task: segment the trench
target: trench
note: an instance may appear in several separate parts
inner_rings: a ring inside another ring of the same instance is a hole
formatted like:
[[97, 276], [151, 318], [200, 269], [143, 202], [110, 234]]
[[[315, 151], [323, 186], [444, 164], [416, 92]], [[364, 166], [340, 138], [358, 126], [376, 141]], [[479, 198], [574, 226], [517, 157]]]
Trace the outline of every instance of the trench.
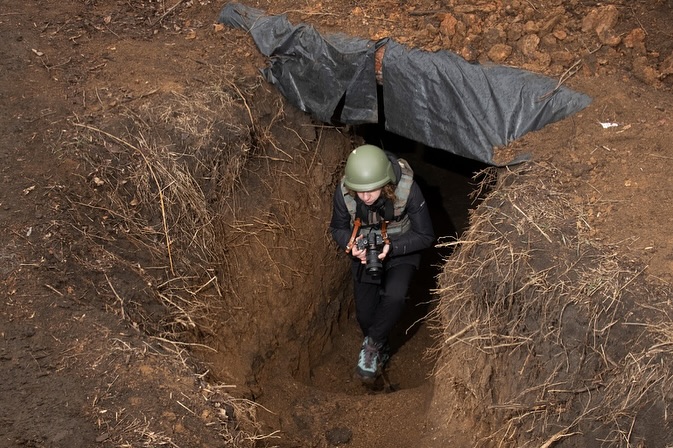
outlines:
[[[259, 368], [255, 388], [255, 401], [270, 411], [258, 415], [270, 433], [278, 429], [282, 435], [280, 440], [260, 442], [260, 446], [299, 447], [314, 446], [315, 440], [325, 438], [330, 445], [330, 431], [339, 430], [348, 432], [349, 446], [386, 446], [380, 442], [374, 443], [361, 433], [371, 431], [362, 427], [358, 419], [363, 407], [371, 407], [371, 397], [379, 397], [382, 410], [377, 416], [381, 424], [403, 429], [410, 420], [387, 415], [385, 409], [399, 407], [401, 401], [419, 406], [426, 406], [432, 395], [431, 375], [435, 363], [431, 350], [434, 346], [433, 330], [425, 320], [432, 307], [435, 279], [441, 268], [442, 260], [451, 255], [451, 246], [429, 248], [423, 255], [422, 263], [411, 284], [405, 312], [389, 337], [393, 355], [384, 375], [373, 384], [365, 386], [353, 376], [361, 338], [352, 303], [352, 287], [349, 276], [340, 294], [343, 309], [338, 322], [321, 324], [331, 329], [323, 346], [317, 348], [319, 354], [312, 356], [307, 374], [289, 370], [283, 360], [288, 355], [281, 345], [274, 355]], [[476, 176], [487, 166], [441, 150], [432, 148], [382, 130], [380, 126], [360, 126], [354, 133], [365, 142], [378, 145], [408, 161], [414, 170], [414, 176], [425, 196], [439, 243], [453, 242], [469, 225], [469, 212], [480, 200], [474, 196], [479, 180]]]

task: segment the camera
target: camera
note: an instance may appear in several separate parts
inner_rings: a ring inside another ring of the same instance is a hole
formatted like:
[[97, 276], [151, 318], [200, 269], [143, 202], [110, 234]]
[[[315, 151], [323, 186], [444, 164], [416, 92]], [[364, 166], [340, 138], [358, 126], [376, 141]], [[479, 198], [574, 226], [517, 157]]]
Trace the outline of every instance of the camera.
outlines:
[[374, 278], [379, 278], [383, 272], [383, 262], [378, 258], [384, 245], [384, 240], [381, 234], [381, 232], [375, 229], [369, 229], [368, 234], [362, 234], [362, 238], [360, 238], [356, 241], [356, 245], [359, 250], [367, 249], [366, 256], [366, 262], [365, 267], [367, 274]]

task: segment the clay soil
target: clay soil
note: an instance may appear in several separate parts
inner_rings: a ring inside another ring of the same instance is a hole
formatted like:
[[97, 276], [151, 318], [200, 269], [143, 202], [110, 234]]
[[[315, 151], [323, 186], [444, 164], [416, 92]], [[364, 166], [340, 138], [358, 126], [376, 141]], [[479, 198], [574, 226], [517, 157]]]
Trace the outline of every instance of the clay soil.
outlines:
[[[153, 265], [129, 245], [112, 255], [93, 243], [89, 230], [115, 217], [88, 204], [100, 182], [98, 171], [71, 150], [88, 146], [74, 137], [137, 111], [138, 105], [170, 94], [193, 93], [227, 78], [229, 84], [264, 90], [270, 104], [284, 104], [282, 98], [259, 77], [265, 61], [245, 32], [214, 26], [223, 3], [208, 1], [136, 1], [82, 0], [13, 2], [0, 0], [0, 220], [0, 313], [0, 446], [55, 447], [130, 446], [313, 446], [344, 445], [356, 447], [416, 446], [428, 433], [426, 410], [433, 395], [432, 356], [424, 356], [426, 349], [436, 345], [427, 326], [405, 321], [388, 378], [369, 389], [352, 380], [353, 357], [360, 337], [353, 316], [346, 311], [309, 367], [285, 371], [282, 345], [267, 356], [240, 360], [238, 365], [215, 361], [203, 334], [176, 345], [157, 331], [168, 314], [161, 304], [143, 300], [143, 289], [153, 286], [135, 267]], [[365, 2], [325, 0], [321, 2], [276, 0], [243, 2], [273, 14], [286, 13], [293, 23], [306, 22], [326, 33], [339, 32], [371, 39], [386, 37], [429, 51], [451, 50], [474, 62], [508, 64], [551, 76], [592, 97], [592, 105], [576, 115], [531, 134], [501, 151], [503, 157], [524, 152], [561, 172], [562, 184], [575, 203], [586, 208], [593, 238], [614, 246], [620, 255], [646, 265], [644, 275], [666, 284], [673, 280], [672, 189], [668, 167], [673, 159], [673, 33], [673, 5], [667, 1], [443, 1], [421, 0]], [[336, 175], [320, 178], [327, 208]], [[255, 338], [244, 332], [246, 321], [230, 325], [242, 329], [241, 344], [255, 345]], [[426, 184], [440, 189], [442, 173], [427, 173]], [[253, 121], [263, 106], [240, 104]], [[296, 122], [311, 121], [285, 104], [286, 115], [297, 115]], [[467, 206], [453, 217], [462, 224], [467, 221]], [[129, 270], [110, 269], [122, 259]], [[455, 202], [469, 203], [467, 190]], [[214, 367], [219, 387], [211, 386]], [[238, 429], [254, 438], [236, 437]], [[110, 227], [110, 239], [122, 229]], [[469, 179], [471, 167], [458, 174]], [[251, 424], [239, 417], [249, 412]]]

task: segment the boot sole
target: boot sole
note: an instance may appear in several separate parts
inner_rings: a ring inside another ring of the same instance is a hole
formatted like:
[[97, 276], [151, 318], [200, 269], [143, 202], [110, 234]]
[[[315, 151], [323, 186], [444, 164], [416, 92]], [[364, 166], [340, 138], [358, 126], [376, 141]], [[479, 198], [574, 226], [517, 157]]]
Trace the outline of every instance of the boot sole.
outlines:
[[377, 374], [370, 375], [369, 373], [362, 373], [359, 368], [356, 368], [355, 375], [360, 381], [366, 384], [371, 384], [375, 382], [378, 376]]

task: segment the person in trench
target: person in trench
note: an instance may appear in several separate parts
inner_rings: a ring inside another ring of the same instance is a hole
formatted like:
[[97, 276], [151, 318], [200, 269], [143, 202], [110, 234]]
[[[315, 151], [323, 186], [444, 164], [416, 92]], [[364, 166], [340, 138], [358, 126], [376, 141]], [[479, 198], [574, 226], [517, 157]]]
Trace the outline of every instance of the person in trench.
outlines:
[[413, 171], [406, 161], [374, 145], [363, 145], [353, 150], [347, 158], [344, 175], [334, 194], [330, 231], [335, 242], [351, 256], [356, 316], [364, 337], [357, 361], [356, 373], [364, 381], [374, 381], [389, 359], [388, 336], [403, 312], [408, 289], [413, 276], [419, 265], [421, 256], [420, 251], [433, 245], [435, 237], [427, 205], [420, 188], [413, 178]]

